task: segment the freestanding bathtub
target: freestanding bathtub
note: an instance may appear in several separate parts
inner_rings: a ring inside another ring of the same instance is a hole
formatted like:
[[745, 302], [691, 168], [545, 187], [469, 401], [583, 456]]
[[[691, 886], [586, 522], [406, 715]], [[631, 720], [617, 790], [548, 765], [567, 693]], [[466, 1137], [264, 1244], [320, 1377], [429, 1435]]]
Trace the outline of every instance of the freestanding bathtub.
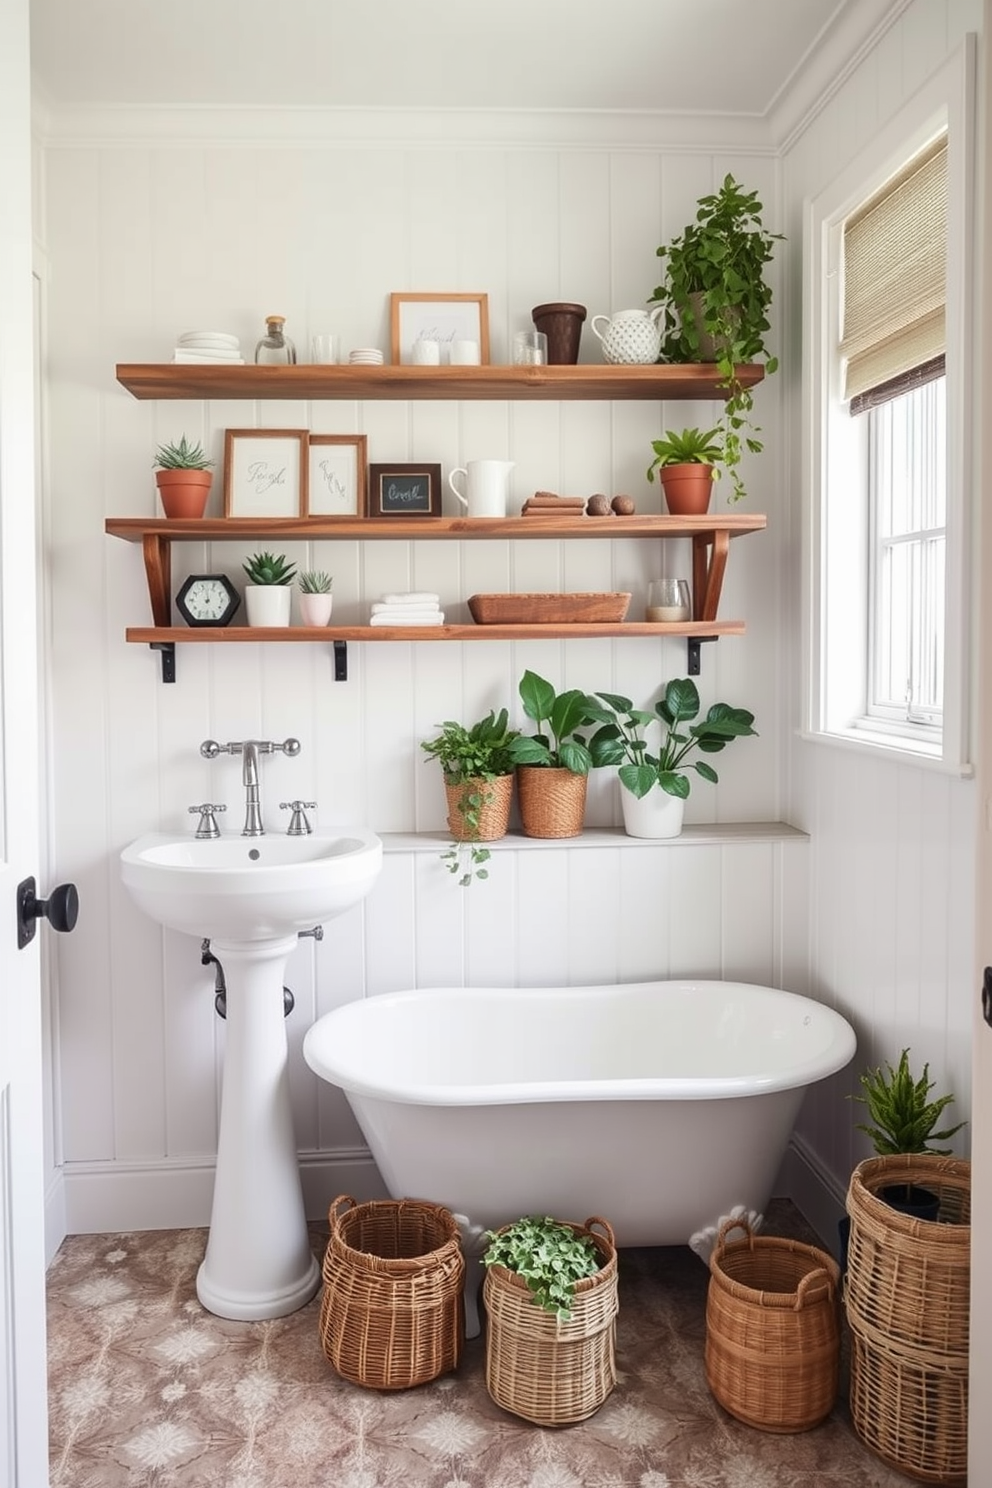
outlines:
[[807, 1086], [844, 1067], [855, 1055], [855, 1035], [847, 1020], [823, 1004], [785, 991], [737, 982], [675, 980], [621, 985], [542, 989], [435, 988], [378, 995], [342, 1006], [314, 1023], [304, 1039], [304, 1059], [318, 1075], [343, 1089], [390, 1194], [442, 1203], [475, 1227], [494, 1228], [532, 1212], [580, 1222], [595, 1214], [609, 1219], [620, 1246], [683, 1244], [737, 1206], [763, 1213]]

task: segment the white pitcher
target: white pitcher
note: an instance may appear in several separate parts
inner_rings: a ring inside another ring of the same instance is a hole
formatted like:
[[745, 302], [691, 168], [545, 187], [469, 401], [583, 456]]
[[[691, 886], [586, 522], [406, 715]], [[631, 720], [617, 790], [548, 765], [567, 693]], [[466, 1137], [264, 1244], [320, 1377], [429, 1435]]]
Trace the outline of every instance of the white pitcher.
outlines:
[[[448, 484], [470, 518], [493, 518], [506, 516], [509, 491], [509, 476], [516, 462], [503, 460], [486, 459], [467, 462], [467, 467], [456, 467], [449, 473]], [[465, 494], [460, 490], [455, 477], [465, 477]]]
[[[613, 364], [650, 364], [657, 361], [661, 346], [662, 334], [658, 322], [665, 310], [662, 305], [650, 312], [634, 309], [617, 312], [611, 318], [602, 314], [591, 317], [590, 327], [601, 342], [605, 362]], [[606, 330], [600, 330], [600, 323], [605, 324]]]

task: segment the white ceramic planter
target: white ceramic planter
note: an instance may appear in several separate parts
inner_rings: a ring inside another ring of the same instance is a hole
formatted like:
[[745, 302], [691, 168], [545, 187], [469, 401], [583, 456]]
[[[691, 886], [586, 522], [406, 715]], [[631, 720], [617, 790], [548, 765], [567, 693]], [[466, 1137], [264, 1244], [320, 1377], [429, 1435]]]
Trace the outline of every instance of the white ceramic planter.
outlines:
[[299, 599], [300, 625], [307, 627], [321, 627], [327, 625], [331, 617], [333, 601], [333, 593], [304, 593], [300, 592]]
[[252, 627], [289, 627], [290, 621], [292, 591], [289, 585], [260, 585], [246, 584], [245, 595], [248, 624]]
[[681, 798], [671, 796], [656, 785], [643, 798], [637, 798], [622, 785], [620, 791], [625, 830], [628, 835], [639, 838], [659, 839], [674, 838], [681, 834], [683, 824], [684, 802]]

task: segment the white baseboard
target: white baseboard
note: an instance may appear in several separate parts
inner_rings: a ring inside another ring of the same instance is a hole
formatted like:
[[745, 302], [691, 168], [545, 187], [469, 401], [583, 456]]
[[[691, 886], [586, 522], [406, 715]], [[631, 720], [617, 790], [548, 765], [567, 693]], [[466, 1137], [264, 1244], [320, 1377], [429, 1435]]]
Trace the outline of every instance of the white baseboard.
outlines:
[[46, 1269], [52, 1262], [68, 1232], [66, 1210], [65, 1184], [61, 1169], [56, 1168], [49, 1173], [44, 1196], [44, 1228], [45, 1262]]
[[793, 1136], [784, 1157], [774, 1191], [777, 1196], [786, 1197], [793, 1202], [833, 1256], [839, 1259], [838, 1222], [846, 1212], [846, 1187], [841, 1187], [833, 1176], [825, 1170], [801, 1138]]
[[[214, 1181], [214, 1160], [207, 1159], [175, 1161], [165, 1160], [144, 1164], [112, 1162], [67, 1163], [62, 1170], [63, 1195], [61, 1237], [67, 1234], [114, 1233], [145, 1230], [205, 1227], [209, 1225]], [[344, 1192], [360, 1201], [387, 1196], [371, 1155], [363, 1147], [299, 1155], [305, 1211], [309, 1220], [325, 1220], [331, 1200]]]

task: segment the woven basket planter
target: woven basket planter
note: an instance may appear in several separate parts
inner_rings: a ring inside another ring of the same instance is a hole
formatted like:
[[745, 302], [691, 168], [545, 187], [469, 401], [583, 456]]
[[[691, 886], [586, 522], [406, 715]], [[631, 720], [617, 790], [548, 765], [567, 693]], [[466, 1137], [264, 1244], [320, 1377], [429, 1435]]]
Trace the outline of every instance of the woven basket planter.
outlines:
[[[506, 835], [512, 799], [514, 776], [510, 774], [490, 779], [472, 777], [453, 784], [445, 777], [445, 790], [447, 805], [447, 825], [454, 841], [478, 841], [485, 842], [498, 840]], [[475, 810], [478, 820], [477, 828], [473, 830], [466, 821], [463, 804], [468, 796], [481, 797], [482, 804]]]
[[[850, 1406], [853, 1424], [860, 1439], [885, 1461], [918, 1481], [954, 1485], [967, 1481], [968, 1370], [970, 1270], [970, 1162], [926, 1153], [870, 1158], [854, 1169], [847, 1194], [847, 1211], [851, 1221], [845, 1299], [851, 1342]], [[910, 1183], [936, 1193], [940, 1203], [936, 1222], [912, 1217], [895, 1210], [879, 1196], [883, 1188]]]
[[452, 1214], [441, 1206], [409, 1199], [359, 1203], [345, 1194], [335, 1199], [329, 1209], [330, 1236], [323, 1263], [323, 1292], [318, 1326], [325, 1356], [344, 1379], [374, 1389], [401, 1389], [425, 1383], [457, 1367], [464, 1346], [464, 1263], [458, 1229]]
[[562, 1221], [577, 1234], [586, 1234], [593, 1240], [602, 1261], [599, 1271], [576, 1282], [571, 1319], [564, 1322], [535, 1302], [524, 1280], [500, 1264], [487, 1266], [482, 1295], [487, 1313], [486, 1354], [486, 1385], [491, 1398], [502, 1408], [526, 1420], [543, 1426], [563, 1426], [589, 1418], [602, 1404], [616, 1385], [615, 1336], [618, 1305], [616, 1246], [610, 1223], [593, 1216], [582, 1225]]
[[517, 767], [517, 781], [522, 830], [526, 836], [537, 838], [567, 838], [580, 835], [584, 818], [588, 777], [560, 767], [522, 765]]
[[[731, 1219], [722, 1225], [711, 1256], [706, 1317], [705, 1369], [710, 1391], [727, 1412], [747, 1424], [770, 1432], [793, 1433], [813, 1428], [827, 1418], [836, 1401], [839, 1385], [840, 1333], [840, 1268], [826, 1252], [793, 1240], [755, 1236], [744, 1219]], [[744, 1229], [746, 1238], [728, 1243], [727, 1235], [735, 1229]]]

